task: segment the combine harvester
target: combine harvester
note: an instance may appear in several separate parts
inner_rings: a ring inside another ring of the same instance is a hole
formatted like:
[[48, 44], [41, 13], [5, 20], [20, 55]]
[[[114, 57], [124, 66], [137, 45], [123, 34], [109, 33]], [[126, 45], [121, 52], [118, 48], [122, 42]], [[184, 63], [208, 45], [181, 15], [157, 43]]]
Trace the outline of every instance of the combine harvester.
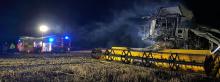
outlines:
[[145, 40], [154, 40], [156, 43], [150, 47], [146, 48], [137, 48], [117, 47], [113, 47], [109, 49], [94, 49], [92, 52], [92, 57], [113, 61], [123, 62], [128, 64], [132, 63], [133, 64], [138, 63], [142, 65], [147, 66], [163, 68], [173, 70], [196, 72], [205, 74], [210, 77], [216, 78], [220, 78], [220, 63], [219, 58], [220, 39], [214, 36], [220, 34], [220, 30], [208, 28], [197, 25], [193, 25], [191, 21], [193, 15], [191, 11], [187, 10], [184, 6], [181, 5], [176, 7], [172, 7], [160, 8], [158, 13], [154, 16], [149, 19], [151, 22], [150, 28], [147, 37], [144, 37]]

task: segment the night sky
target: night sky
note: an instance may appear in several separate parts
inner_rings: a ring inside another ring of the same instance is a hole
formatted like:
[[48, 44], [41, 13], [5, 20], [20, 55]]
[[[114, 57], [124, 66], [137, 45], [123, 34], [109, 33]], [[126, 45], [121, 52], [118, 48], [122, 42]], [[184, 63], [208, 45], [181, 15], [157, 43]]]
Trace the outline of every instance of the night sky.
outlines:
[[[65, 28], [70, 27], [71, 29], [78, 28], [80, 27], [73, 27], [76, 26], [80, 26], [91, 23], [97, 21], [108, 21], [107, 19], [112, 15], [111, 11], [126, 9], [134, 3], [132, 2], [138, 2], [138, 0], [137, 1], [133, 0], [119, 1], [121, 0], [1, 0], [0, 3], [0, 12], [1, 10], [0, 16], [1, 38], [11, 37], [19, 35], [32, 35], [33, 33], [37, 33], [36, 29], [39, 24], [49, 23], [49, 26], [54, 27], [59, 26], [63, 28]], [[3, 36], [3, 35], [7, 35], [8, 36]]]
[[[0, 41], [15, 40], [20, 36], [28, 35], [29, 36], [40, 36], [38, 29], [39, 25], [44, 24], [48, 25], [51, 28], [50, 33], [56, 33], [69, 34], [72, 38], [74, 43], [73, 44], [79, 47], [106, 47], [107, 44], [112, 45], [125, 45], [132, 46], [136, 45], [135, 41], [126, 40], [127, 42], [120, 41], [122, 39], [126, 39], [132, 35], [131, 32], [127, 33], [128, 32], [117, 31], [120, 30], [129, 31], [134, 29], [128, 28], [125, 29], [127, 23], [123, 25], [114, 23], [121, 20], [117, 18], [123, 18], [123, 12], [135, 12], [131, 10], [137, 7], [133, 7], [138, 5], [137, 9], [138, 8], [147, 5], [154, 7], [155, 3], [159, 5], [164, 4], [182, 3], [186, 5], [189, 9], [193, 10], [195, 17], [194, 19], [197, 23], [210, 26], [216, 27], [220, 26], [220, 14], [219, 12], [220, 10], [217, 4], [216, 5], [212, 2], [203, 1], [199, 0], [201, 2], [193, 2], [194, 0], [183, 0], [185, 1], [177, 0], [0, 0]], [[105, 34], [99, 34], [104, 36], [96, 37], [97, 33], [101, 33], [99, 29], [102, 25], [107, 28], [111, 28], [106, 30], [102, 28], [101, 31], [106, 31]], [[136, 15], [126, 15], [127, 17], [131, 16], [134, 18], [141, 18], [143, 15], [143, 13]], [[124, 27], [124, 28], [119, 28], [115, 29], [115, 33], [108, 30], [114, 29], [114, 26], [109, 25], [115, 25], [115, 27]], [[91, 35], [94, 35], [95, 40], [88, 38], [94, 37]], [[141, 38], [133, 38], [132, 39], [138, 40]], [[119, 35], [127, 35], [125, 36], [121, 36], [119, 40]], [[108, 41], [113, 39], [113, 41], [109, 42]], [[138, 26], [136, 25], [129, 25], [132, 26]], [[129, 20], [124, 22], [130, 22]], [[137, 45], [142, 45], [141, 43]], [[110, 36], [112, 32], [112, 36]], [[132, 45], [128, 44], [132, 43]]]

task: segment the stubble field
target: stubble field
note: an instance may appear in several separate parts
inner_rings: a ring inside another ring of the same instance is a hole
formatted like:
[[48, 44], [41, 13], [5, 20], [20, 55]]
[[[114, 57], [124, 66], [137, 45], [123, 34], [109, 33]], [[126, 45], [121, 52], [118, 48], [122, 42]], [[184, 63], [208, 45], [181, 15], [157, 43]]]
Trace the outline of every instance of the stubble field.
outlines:
[[209, 79], [204, 76], [204, 75], [192, 73], [183, 73], [171, 71], [167, 71], [162, 69], [156, 69], [145, 67], [126, 64], [124, 64], [117, 62], [112, 62], [101, 60], [97, 60], [89, 57], [88, 54], [75, 52], [77, 53], [75, 53], [70, 54], [66, 55], [59, 56], [61, 55], [40, 56], [42, 55], [34, 56], [36, 55], [27, 55], [19, 57], [14, 57], [12, 58], [8, 57], [4, 58], [0, 58], [0, 82], [49, 82], [103, 82], [186, 82], [205, 81], [212, 80], [210, 81], [214, 81], [216, 80]]

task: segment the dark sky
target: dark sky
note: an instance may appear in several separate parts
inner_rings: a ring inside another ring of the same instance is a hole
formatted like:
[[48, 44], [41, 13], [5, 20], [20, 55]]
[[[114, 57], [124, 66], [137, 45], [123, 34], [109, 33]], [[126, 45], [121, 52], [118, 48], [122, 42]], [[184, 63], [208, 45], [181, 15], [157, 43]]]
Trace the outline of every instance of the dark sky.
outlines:
[[[121, 0], [1, 0], [0, 3], [0, 25], [1, 31], [0, 36], [1, 38], [10, 37], [17, 35], [27, 35], [31, 34], [36, 33], [36, 29], [39, 24], [46, 23], [50, 23], [48, 24], [52, 27], [56, 27], [56, 25], [60, 26], [64, 28], [65, 25], [74, 29], [76, 27], [71, 27], [72, 26], [79, 26], [90, 23], [94, 21], [107, 21], [108, 17], [110, 17], [112, 13], [111, 14], [111, 10], [117, 10], [126, 9], [134, 3], [132, 2], [138, 2], [138, 0], [125, 0], [127, 1]], [[3, 36], [3, 35], [7, 35], [8, 36]]]
[[[197, 23], [216, 27], [220, 25], [220, 17], [219, 8], [220, 8], [216, 2], [211, 2], [200, 0], [161, 0], [0, 0], [0, 41], [7, 40], [13, 40], [17, 37], [27, 35], [36, 36], [40, 35], [36, 28], [41, 24], [46, 24], [53, 29], [49, 32], [58, 33], [62, 32], [66, 33], [67, 32], [71, 34], [74, 38], [79, 40], [83, 42], [83, 40], [88, 40], [90, 39], [85, 39], [91, 37], [82, 33], [87, 33], [91, 30], [98, 28], [94, 23], [101, 22], [102, 24], [111, 22], [116, 14], [134, 8], [134, 5], [149, 5], [153, 3], [163, 4], [171, 2], [180, 2], [185, 4], [188, 8], [192, 10], [195, 15], [195, 20]], [[84, 38], [79, 38], [83, 36]], [[97, 42], [92, 42], [95, 43]]]
[[220, 15], [219, 17], [220, 13], [220, 5], [218, 0], [198, 0], [200, 1], [196, 0], [183, 0], [183, 2], [187, 7], [193, 11], [195, 18], [195, 19], [197, 23], [206, 25], [211, 26], [214, 28], [218, 28], [219, 29], [218, 27], [220, 27]]

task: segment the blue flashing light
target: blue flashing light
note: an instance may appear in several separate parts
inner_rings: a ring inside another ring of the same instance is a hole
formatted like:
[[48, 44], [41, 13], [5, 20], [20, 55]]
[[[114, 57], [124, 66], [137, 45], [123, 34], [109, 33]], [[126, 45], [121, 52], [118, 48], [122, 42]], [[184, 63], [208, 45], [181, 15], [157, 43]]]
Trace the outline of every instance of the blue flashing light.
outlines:
[[54, 38], [49, 38], [49, 42], [53, 42], [54, 40]]
[[67, 36], [65, 36], [65, 39], [69, 39], [69, 37]]

